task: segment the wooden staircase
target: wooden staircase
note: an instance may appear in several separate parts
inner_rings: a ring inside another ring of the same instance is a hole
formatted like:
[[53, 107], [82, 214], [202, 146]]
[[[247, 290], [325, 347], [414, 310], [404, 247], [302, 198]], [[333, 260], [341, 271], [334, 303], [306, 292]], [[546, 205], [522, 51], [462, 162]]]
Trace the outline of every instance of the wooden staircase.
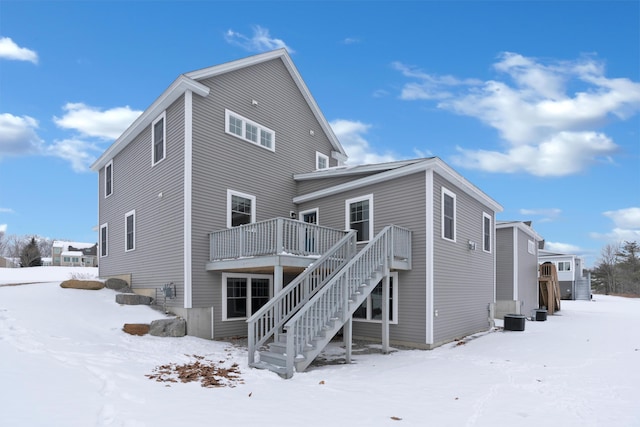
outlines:
[[551, 263], [544, 263], [539, 266], [539, 305], [547, 307], [547, 312], [550, 316], [556, 312], [554, 311], [560, 311], [560, 291], [557, 273], [555, 265]]
[[[249, 326], [249, 364], [253, 367], [272, 370], [285, 378], [292, 378], [294, 371], [301, 372], [306, 369], [340, 330], [344, 328], [347, 345], [347, 362], [350, 358], [351, 324], [353, 314], [382, 279], [388, 279], [391, 267], [410, 268], [410, 231], [394, 226], [389, 226], [384, 229], [361, 250], [329, 275], [293, 309], [287, 311], [286, 323], [281, 319], [276, 323], [283, 326], [285, 333], [280, 333], [280, 326], [271, 328], [267, 333], [263, 333], [265, 316], [258, 313], [248, 320]], [[270, 301], [271, 307], [282, 306], [281, 301], [286, 298], [289, 287], [296, 286], [305, 281], [318, 270], [323, 271], [323, 264], [327, 261], [322, 259], [304, 272]], [[264, 311], [274, 313], [266, 317], [272, 317], [278, 314], [265, 306]], [[273, 337], [273, 341], [267, 343], [267, 336]], [[388, 290], [388, 280], [384, 288]]]

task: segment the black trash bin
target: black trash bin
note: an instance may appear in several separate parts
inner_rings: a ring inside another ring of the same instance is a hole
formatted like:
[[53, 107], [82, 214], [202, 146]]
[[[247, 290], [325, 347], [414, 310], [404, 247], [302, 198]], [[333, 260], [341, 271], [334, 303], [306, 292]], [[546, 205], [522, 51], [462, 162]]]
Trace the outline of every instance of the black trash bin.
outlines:
[[504, 330], [517, 331], [525, 331], [525, 324], [526, 316], [517, 314], [505, 314], [504, 317]]
[[538, 321], [546, 321], [547, 319], [547, 310], [545, 309], [539, 309], [535, 310], [535, 320]]

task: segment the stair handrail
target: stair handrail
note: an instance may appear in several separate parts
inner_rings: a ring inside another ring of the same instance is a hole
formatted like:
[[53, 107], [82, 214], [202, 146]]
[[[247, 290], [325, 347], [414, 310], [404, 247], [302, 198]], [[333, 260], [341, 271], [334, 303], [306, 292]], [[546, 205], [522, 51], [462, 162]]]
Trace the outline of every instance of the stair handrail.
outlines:
[[255, 360], [255, 353], [257, 349], [273, 336], [277, 334], [278, 330], [294, 315], [298, 308], [304, 305], [320, 289], [346, 264], [352, 259], [356, 252], [356, 234], [355, 230], [349, 230], [340, 240], [296, 277], [292, 282], [288, 284], [247, 320], [248, 334], [248, 352], [249, 364], [253, 364]]
[[[349, 308], [349, 297], [359, 291], [360, 284], [382, 265], [388, 266], [393, 256], [393, 230], [403, 228], [391, 225], [383, 229], [336, 274], [299, 310], [283, 325], [286, 332], [286, 363], [287, 377], [292, 377], [294, 363], [297, 357], [303, 353], [305, 349], [328, 322], [337, 317], [343, 324], [358, 307]], [[369, 287], [369, 294], [373, 287]]]

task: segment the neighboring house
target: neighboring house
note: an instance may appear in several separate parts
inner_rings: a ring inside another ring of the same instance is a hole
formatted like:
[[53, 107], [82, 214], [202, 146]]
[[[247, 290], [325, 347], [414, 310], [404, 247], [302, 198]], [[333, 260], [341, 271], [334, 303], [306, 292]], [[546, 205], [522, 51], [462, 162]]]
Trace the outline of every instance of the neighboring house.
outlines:
[[391, 342], [427, 349], [491, 327], [495, 284], [495, 216], [501, 206], [436, 157], [373, 165], [345, 166], [346, 154], [285, 50], [281, 49], [179, 76], [91, 167], [99, 174], [99, 276], [128, 278], [134, 291], [161, 299], [170, 311], [187, 319], [187, 334], [212, 339], [248, 335], [250, 364], [291, 376], [294, 368], [302, 371], [337, 332], [343, 331], [349, 359], [351, 337], [382, 341], [385, 351]]
[[498, 221], [496, 225], [496, 300], [495, 317], [502, 319], [505, 314], [523, 314], [527, 316], [531, 315], [533, 309], [539, 309], [538, 260], [538, 248], [543, 239], [531, 226], [531, 222], [513, 221]]
[[576, 255], [559, 253], [546, 250], [540, 250], [538, 257], [539, 265], [549, 261], [556, 266], [561, 296], [562, 299], [573, 300], [589, 300], [591, 297], [591, 278], [589, 270], [585, 267], [583, 257]]
[[71, 266], [92, 267], [96, 267], [98, 262], [97, 253], [97, 243], [91, 243], [71, 242], [63, 241], [54, 241], [52, 247], [52, 254], [50, 266]]
[[5, 257], [0, 256], [0, 268], [16, 268], [20, 266], [19, 261], [15, 261], [17, 260], [15, 258], [11, 258]]
[[51, 266], [53, 265], [53, 261], [52, 257], [41, 257], [42, 266]]

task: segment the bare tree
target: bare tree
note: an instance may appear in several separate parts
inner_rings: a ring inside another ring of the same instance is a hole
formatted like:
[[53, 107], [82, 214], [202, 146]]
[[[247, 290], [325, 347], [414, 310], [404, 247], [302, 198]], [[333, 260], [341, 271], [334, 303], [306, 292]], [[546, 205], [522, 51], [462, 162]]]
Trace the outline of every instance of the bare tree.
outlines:
[[4, 231], [0, 230], [0, 256], [4, 256], [5, 254], [5, 250], [7, 245], [7, 241], [5, 235], [6, 234]]
[[602, 248], [598, 265], [597, 264], [593, 271], [593, 278], [595, 283], [601, 285], [605, 294], [615, 293], [620, 290], [616, 290], [617, 276], [618, 255], [620, 251], [620, 243], [616, 244], [607, 244]]

